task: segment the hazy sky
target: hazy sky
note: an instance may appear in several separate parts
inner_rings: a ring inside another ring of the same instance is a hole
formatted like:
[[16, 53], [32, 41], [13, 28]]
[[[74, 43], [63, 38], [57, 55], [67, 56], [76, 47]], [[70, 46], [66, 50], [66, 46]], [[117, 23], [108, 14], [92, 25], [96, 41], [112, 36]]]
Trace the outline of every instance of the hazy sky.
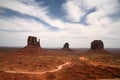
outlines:
[[34, 36], [36, 36], [41, 39], [41, 46], [44, 47], [62, 47], [65, 42], [69, 42], [71, 48], [78, 48], [85, 47], [89, 48], [90, 46], [91, 41], [96, 40], [103, 40], [105, 47], [116, 48], [120, 48], [120, 0], [0, 0], [0, 46], [25, 46], [27, 42], [27, 38], [29, 35]]

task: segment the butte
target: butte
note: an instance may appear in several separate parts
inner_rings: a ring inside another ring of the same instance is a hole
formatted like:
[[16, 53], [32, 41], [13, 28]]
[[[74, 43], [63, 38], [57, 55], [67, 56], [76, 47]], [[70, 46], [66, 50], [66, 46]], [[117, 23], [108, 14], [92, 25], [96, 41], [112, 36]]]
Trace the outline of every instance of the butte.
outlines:
[[69, 48], [69, 44], [70, 43], [66, 42], [63, 47], [62, 50], [62, 51], [73, 52], [73, 50]]
[[41, 49], [40, 43], [40, 39], [37, 40], [37, 37], [33, 36], [28, 36], [27, 43], [27, 45], [23, 48], [18, 50], [20, 51], [17, 52], [26, 53], [36, 53], [34, 54], [39, 53], [43, 53], [48, 52], [42, 48]]
[[110, 53], [104, 49], [104, 44], [102, 40], [95, 40], [91, 42], [91, 46], [89, 51], [87, 52], [89, 52], [92, 53], [90, 52], [95, 53]]

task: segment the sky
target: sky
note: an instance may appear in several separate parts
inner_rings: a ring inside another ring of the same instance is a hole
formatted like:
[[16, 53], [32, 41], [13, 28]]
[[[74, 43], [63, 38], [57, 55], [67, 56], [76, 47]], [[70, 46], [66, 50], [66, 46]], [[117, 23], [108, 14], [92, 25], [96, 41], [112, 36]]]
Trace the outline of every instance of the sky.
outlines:
[[104, 43], [105, 48], [120, 48], [120, 0], [0, 0], [0, 46], [7, 46], [11, 47], [18, 46], [26, 46], [27, 44], [27, 37], [31, 35], [31, 36], [35, 36], [40, 39], [40, 43], [42, 47], [53, 48], [62, 48], [65, 42], [68, 42], [71, 48], [88, 48], [90, 47], [90, 43], [94, 40], [102, 40]]

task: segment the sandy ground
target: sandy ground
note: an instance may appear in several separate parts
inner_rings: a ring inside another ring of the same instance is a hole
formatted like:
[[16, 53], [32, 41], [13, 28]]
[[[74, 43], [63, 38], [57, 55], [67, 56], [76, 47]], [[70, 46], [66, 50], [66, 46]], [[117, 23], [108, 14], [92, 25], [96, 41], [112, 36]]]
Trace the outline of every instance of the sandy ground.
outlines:
[[30, 72], [18, 71], [3, 71], [6, 73], [16, 73], [29, 74], [44, 74], [50, 72], [51, 73], [52, 72], [56, 72], [62, 69], [63, 67], [71, 64], [71, 62], [67, 62], [63, 64], [62, 64], [57, 67], [57, 69], [50, 70], [41, 72]]
[[[120, 55], [118, 54], [106, 54], [93, 52], [88, 53], [88, 50], [87, 52], [83, 51], [68, 52], [64, 52], [59, 50], [49, 50], [48, 52], [45, 50], [33, 49], [30, 52], [28, 47], [27, 51], [25, 50], [9, 51], [9, 49], [6, 51], [0, 51], [0, 80], [120, 80]], [[120, 53], [120, 51], [117, 51], [117, 53]]]

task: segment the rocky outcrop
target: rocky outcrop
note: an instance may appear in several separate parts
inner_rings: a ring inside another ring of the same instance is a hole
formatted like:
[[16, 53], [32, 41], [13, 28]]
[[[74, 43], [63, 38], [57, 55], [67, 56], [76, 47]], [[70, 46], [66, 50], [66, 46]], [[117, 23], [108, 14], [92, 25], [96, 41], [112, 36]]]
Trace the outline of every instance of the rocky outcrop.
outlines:
[[37, 37], [33, 36], [28, 36], [27, 45], [28, 46], [40, 46], [40, 38], [39, 41], [37, 41]]
[[95, 40], [91, 42], [91, 48], [84, 53], [86, 53], [91, 54], [89, 53], [96, 54], [110, 54], [110, 52], [104, 49], [104, 44], [102, 40]]
[[93, 40], [95, 41], [91, 42], [91, 49], [94, 50], [99, 50], [97, 49], [103, 50], [104, 48], [104, 46], [103, 41], [99, 40]]
[[27, 45], [23, 48], [20, 49], [16, 52], [27, 53], [46, 53], [46, 50], [42, 48], [41, 48], [40, 44], [40, 40], [41, 39], [37, 40], [37, 37], [33, 36], [28, 36], [27, 41]]
[[63, 47], [64, 48], [69, 48], [69, 44], [70, 43], [66, 42]]
[[66, 42], [63, 47], [62, 50], [67, 51], [73, 51], [73, 50], [69, 48], [69, 44], [70, 43]]

